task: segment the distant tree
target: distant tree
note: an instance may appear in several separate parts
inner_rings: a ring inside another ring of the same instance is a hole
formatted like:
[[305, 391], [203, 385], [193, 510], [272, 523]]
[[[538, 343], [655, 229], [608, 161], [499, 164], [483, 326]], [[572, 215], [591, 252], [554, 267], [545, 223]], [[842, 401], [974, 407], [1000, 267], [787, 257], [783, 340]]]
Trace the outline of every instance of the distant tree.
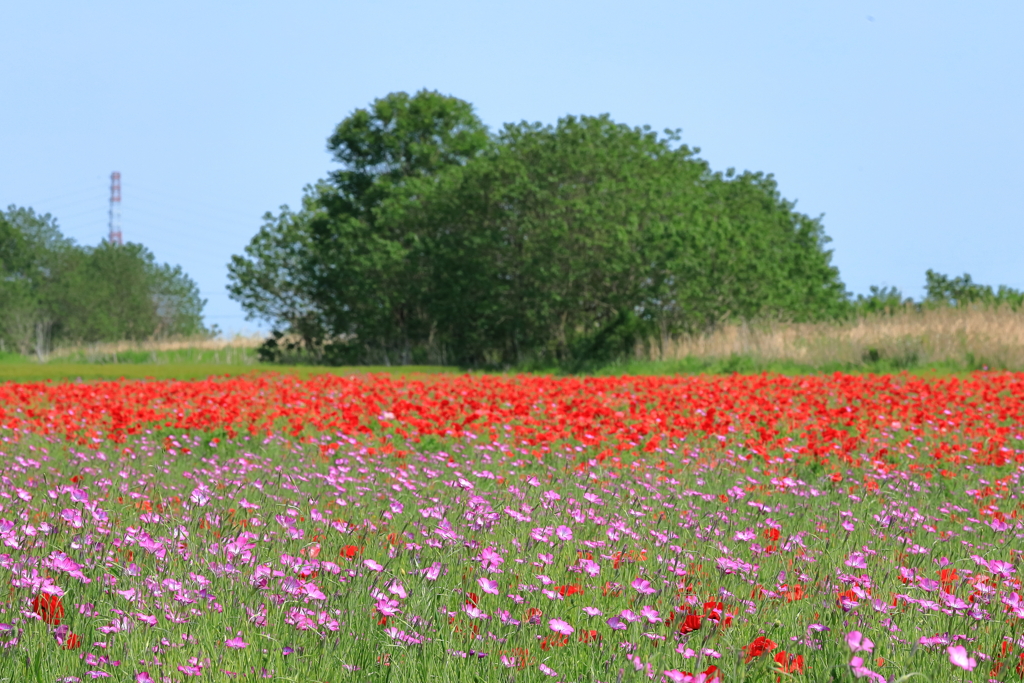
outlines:
[[887, 313], [891, 314], [914, 305], [913, 298], [905, 297], [897, 287], [881, 287], [872, 285], [869, 289], [869, 295], [858, 295], [853, 303], [854, 312], [859, 315], [870, 315], [882, 313]]
[[948, 305], [961, 307], [973, 304], [992, 305], [1007, 305], [1015, 309], [1024, 305], [1024, 292], [1002, 285], [994, 290], [991, 286], [974, 283], [969, 273], [952, 278], [929, 269], [926, 273], [926, 290], [925, 303], [935, 305]]
[[23, 352], [34, 350], [41, 358], [52, 344], [150, 338], [154, 336], [183, 335], [203, 333], [202, 311], [205, 301], [200, 298], [197, 286], [179, 267], [157, 264], [153, 255], [143, 245], [133, 244], [118, 246], [105, 242], [96, 247], [81, 247], [61, 234], [55, 219], [48, 214], [40, 215], [30, 209], [11, 206], [0, 214], [0, 317], [3, 321], [0, 336], [4, 343]]

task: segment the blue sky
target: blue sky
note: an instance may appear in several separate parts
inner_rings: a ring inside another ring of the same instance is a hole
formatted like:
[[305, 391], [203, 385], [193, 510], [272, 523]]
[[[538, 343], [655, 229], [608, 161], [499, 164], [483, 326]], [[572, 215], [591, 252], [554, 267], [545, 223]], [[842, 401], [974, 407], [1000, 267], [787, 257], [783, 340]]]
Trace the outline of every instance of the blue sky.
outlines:
[[0, 6], [0, 88], [0, 205], [29, 206], [55, 215], [66, 234], [87, 245], [106, 236], [110, 171], [123, 174], [122, 225], [125, 239], [144, 243], [163, 261], [182, 265], [208, 298], [207, 319], [227, 332], [258, 329], [225, 294], [226, 264], [258, 230], [263, 212], [299, 202], [303, 187], [334, 168], [324, 144], [334, 126], [355, 109], [393, 91], [430, 88], [468, 100], [492, 129], [512, 120], [551, 122], [567, 114], [608, 114], [621, 123], [683, 129], [683, 138], [716, 168], [774, 172], [783, 194], [809, 215], [822, 215], [841, 276], [852, 293], [866, 292], [870, 284], [893, 285], [920, 297], [927, 267], [949, 274], [968, 272], [979, 282], [1024, 287], [1024, 128], [1024, 3], [918, 1], [710, 2], [393, 2], [48, 2], [37, 0]]

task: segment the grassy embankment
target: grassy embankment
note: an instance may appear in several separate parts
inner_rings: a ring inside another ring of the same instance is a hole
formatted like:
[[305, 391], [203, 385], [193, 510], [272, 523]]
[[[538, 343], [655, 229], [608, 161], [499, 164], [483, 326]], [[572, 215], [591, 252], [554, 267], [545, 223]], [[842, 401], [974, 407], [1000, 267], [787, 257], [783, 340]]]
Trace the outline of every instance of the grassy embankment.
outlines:
[[[589, 368], [590, 374], [609, 375], [719, 374], [772, 372], [781, 374], [878, 373], [906, 372], [919, 375], [958, 375], [980, 370], [1024, 370], [1024, 312], [1001, 309], [944, 309], [921, 311], [903, 310], [842, 323], [816, 323], [800, 324], [777, 322], [724, 325], [709, 334], [652, 341], [638, 348], [633, 359]], [[0, 353], [0, 381], [132, 379], [192, 379], [210, 376], [274, 372], [304, 376], [320, 373], [346, 374], [376, 372], [407, 374], [460, 371], [456, 368], [425, 366], [385, 367], [341, 367], [266, 365], [258, 362], [256, 351], [260, 337], [236, 337], [231, 339], [191, 340], [93, 345], [57, 350], [42, 363], [22, 355]]]

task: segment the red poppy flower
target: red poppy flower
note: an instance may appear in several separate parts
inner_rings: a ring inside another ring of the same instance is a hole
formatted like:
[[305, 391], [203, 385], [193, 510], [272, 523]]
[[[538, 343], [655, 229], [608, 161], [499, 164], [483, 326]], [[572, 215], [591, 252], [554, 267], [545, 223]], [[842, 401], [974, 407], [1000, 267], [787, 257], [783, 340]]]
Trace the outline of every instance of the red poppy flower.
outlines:
[[744, 663], [749, 663], [754, 659], [768, 652], [776, 647], [776, 643], [764, 636], [759, 636], [744, 648], [747, 655]]
[[569, 643], [569, 636], [561, 634], [553, 634], [548, 637], [543, 639], [540, 644], [541, 649], [545, 651], [553, 647], [563, 647]]
[[682, 623], [679, 630], [681, 634], [686, 634], [700, 629], [702, 624], [702, 615], [689, 614]]
[[62, 648], [66, 650], [74, 650], [80, 648], [82, 644], [80, 636], [74, 633], [69, 633], [63, 643]]
[[34, 613], [40, 616], [43, 622], [52, 625], [59, 625], [64, 615], [64, 608], [60, 597], [49, 593], [41, 593], [33, 599], [32, 605]]
[[775, 662], [779, 664], [780, 670], [784, 673], [803, 673], [804, 667], [804, 661], [802, 655], [794, 655], [782, 650], [775, 657]]

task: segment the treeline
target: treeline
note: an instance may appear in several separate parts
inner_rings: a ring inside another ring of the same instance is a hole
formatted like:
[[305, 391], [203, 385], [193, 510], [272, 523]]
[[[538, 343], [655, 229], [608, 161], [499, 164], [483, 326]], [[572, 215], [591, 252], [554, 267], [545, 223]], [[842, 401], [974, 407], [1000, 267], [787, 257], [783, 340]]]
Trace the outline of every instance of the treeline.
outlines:
[[156, 337], [206, 333], [201, 316], [205, 301], [200, 298], [197, 286], [179, 267], [156, 263], [153, 254], [140, 244], [115, 245], [104, 241], [97, 247], [81, 246], [62, 235], [54, 218], [48, 214], [38, 215], [32, 209], [12, 206], [0, 213], [0, 350], [35, 353], [41, 360], [55, 344], [148, 339]]
[[700, 330], [730, 319], [768, 316], [807, 321], [842, 315], [851, 305], [831, 256], [820, 220], [800, 213], [781, 196], [770, 174], [715, 172], [671, 131], [662, 134], [617, 123], [606, 117], [566, 117], [554, 125], [517, 123], [489, 133], [466, 102], [432, 92], [390, 94], [340, 122], [327, 144], [341, 168], [307, 189], [301, 210], [272, 214], [242, 254], [231, 259], [229, 290], [251, 316], [270, 322], [277, 332], [263, 351], [270, 358], [287, 350], [276, 345], [291, 337], [311, 358], [340, 363], [442, 363], [477, 367], [602, 361], [630, 350], [640, 341]]
[[937, 307], [966, 307], [971, 306], [994, 307], [1004, 307], [1017, 311], [1024, 305], [1024, 292], [1004, 285], [996, 287], [975, 283], [969, 274], [953, 277], [938, 273], [930, 269], [925, 272], [925, 297], [920, 301], [916, 301], [909, 297], [905, 297], [898, 288], [871, 286], [868, 295], [860, 295], [853, 301], [852, 312], [856, 314], [892, 313], [909, 307], [918, 310]]
[[272, 213], [244, 251], [229, 263], [229, 291], [252, 318], [268, 322], [275, 331], [260, 352], [264, 359], [349, 364], [452, 364], [473, 367], [521, 367], [553, 365], [578, 369], [631, 353], [641, 344], [662, 344], [674, 337], [706, 332], [729, 322], [755, 319], [800, 322], [836, 320], [908, 306], [992, 304], [1021, 305], [1020, 291], [977, 285], [967, 275], [952, 279], [928, 270], [926, 301], [915, 304], [894, 288], [873, 288], [869, 296], [850, 297], [833, 264], [821, 220], [801, 213], [780, 194], [772, 175], [713, 171], [674, 131], [658, 132], [619, 124], [606, 117], [565, 117], [553, 125], [514, 123], [489, 132], [467, 102], [434, 92], [393, 93], [343, 119], [327, 141], [339, 169], [306, 189], [301, 209]]

